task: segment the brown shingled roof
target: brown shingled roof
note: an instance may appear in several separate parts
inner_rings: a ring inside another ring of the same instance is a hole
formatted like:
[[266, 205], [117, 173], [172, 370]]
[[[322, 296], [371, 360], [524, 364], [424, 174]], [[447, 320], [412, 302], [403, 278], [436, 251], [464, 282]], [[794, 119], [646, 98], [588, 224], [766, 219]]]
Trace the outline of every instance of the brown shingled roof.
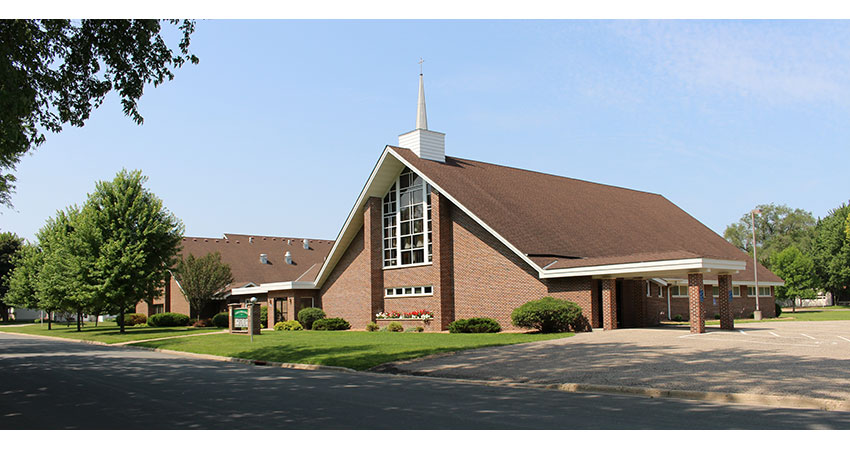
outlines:
[[[197, 258], [216, 251], [221, 254], [222, 261], [230, 265], [234, 280], [230, 287], [241, 287], [251, 283], [258, 285], [264, 283], [287, 281], [295, 281], [316, 267], [320, 266], [333, 245], [333, 241], [321, 239], [309, 239], [310, 249], [303, 249], [302, 238], [263, 236], [227, 233], [223, 238], [193, 237], [183, 237], [181, 255], [193, 254]], [[293, 264], [286, 264], [284, 255], [287, 251], [291, 252]], [[267, 254], [268, 264], [261, 264], [260, 254]]]
[[[519, 250], [542, 267], [553, 262], [549, 269], [693, 258], [707, 258], [747, 261], [750, 278], [752, 270], [751, 258], [661, 195], [564, 177], [447, 156], [444, 163], [419, 158], [407, 148], [390, 147]], [[760, 265], [759, 281], [783, 281]], [[743, 272], [734, 278], [742, 280]]]

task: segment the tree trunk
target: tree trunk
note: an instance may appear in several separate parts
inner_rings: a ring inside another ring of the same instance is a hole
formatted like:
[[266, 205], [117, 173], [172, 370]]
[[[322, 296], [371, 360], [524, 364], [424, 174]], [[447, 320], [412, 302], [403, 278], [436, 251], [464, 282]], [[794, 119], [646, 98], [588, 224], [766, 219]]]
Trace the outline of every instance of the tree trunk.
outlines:
[[124, 322], [125, 308], [122, 306], [120, 310], [118, 318], [118, 322], [120, 329], [120, 333], [123, 334], [125, 333], [125, 324]]
[[52, 315], [50, 311], [47, 311], [47, 316], [48, 330], [50, 330], [52, 329], [52, 325], [51, 316]]
[[78, 310], [76, 315], [77, 331], [80, 332], [81, 330], [81, 324], [82, 314], [80, 310]]

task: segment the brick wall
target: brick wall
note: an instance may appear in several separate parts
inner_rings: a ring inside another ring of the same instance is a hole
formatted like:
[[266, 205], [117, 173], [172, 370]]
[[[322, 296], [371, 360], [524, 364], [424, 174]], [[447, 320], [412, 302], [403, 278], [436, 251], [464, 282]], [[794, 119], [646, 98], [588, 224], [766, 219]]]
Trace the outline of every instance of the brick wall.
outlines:
[[370, 317], [371, 303], [371, 295], [369, 282], [370, 272], [368, 255], [364, 250], [364, 242], [363, 229], [361, 228], [329, 275], [320, 292], [321, 301], [326, 314], [331, 317], [343, 317], [351, 323], [353, 329], [364, 329], [367, 324], [374, 319]]

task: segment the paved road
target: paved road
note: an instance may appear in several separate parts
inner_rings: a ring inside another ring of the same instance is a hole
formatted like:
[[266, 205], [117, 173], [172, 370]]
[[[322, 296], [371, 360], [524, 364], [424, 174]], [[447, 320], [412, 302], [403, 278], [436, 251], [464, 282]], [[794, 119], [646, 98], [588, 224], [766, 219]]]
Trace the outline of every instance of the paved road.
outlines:
[[850, 429], [850, 414], [810, 410], [777, 409], [732, 405], [703, 404], [689, 401], [571, 393], [533, 389], [493, 387], [447, 380], [368, 373], [292, 370], [203, 360], [133, 349], [96, 346], [0, 333], [0, 429], [233, 429], [237, 428], [284, 429], [529, 429]]
[[815, 322], [742, 323], [733, 332], [710, 327], [707, 334], [691, 335], [686, 328], [659, 327], [582, 333], [571, 338], [510, 346], [475, 349], [441, 357], [396, 363], [395, 367], [403, 371], [439, 377], [542, 383], [577, 383], [658, 388], [662, 389], [725, 392], [767, 395], [799, 396], [837, 401], [850, 401], [850, 322], [846, 321]]

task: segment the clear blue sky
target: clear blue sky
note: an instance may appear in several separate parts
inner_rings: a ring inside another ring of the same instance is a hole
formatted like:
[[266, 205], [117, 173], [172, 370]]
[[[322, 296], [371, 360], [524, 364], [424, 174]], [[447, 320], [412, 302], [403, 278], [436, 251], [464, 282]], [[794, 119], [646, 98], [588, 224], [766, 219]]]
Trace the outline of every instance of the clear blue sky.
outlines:
[[115, 96], [111, 96], [82, 129], [68, 127], [20, 163], [13, 209], [2, 210], [0, 227], [30, 239], [55, 210], [83, 201], [98, 179], [111, 179], [120, 168], [141, 169], [150, 179], [148, 185], [185, 224], [188, 235], [219, 236], [226, 232], [334, 239], [385, 144], [397, 144], [397, 136], [414, 128], [419, 57], [424, 58], [429, 127], [446, 133], [447, 154], [662, 194], [718, 233], [758, 203], [783, 203], [823, 216], [850, 197], [850, 25], [846, 22], [446, 21], [199, 21], [191, 46], [201, 63], [178, 70], [174, 80], [156, 88], [149, 87], [139, 104], [146, 123], [139, 127], [123, 114]]

